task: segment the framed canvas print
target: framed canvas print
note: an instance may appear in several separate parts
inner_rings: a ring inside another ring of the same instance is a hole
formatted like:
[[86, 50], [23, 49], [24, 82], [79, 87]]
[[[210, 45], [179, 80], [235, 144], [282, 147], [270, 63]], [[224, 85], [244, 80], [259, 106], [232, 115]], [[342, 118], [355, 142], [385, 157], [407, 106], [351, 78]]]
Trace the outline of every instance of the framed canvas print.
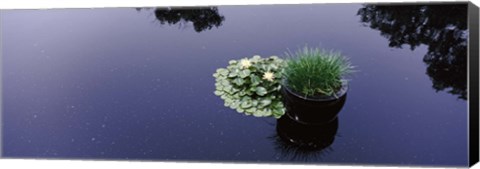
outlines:
[[479, 146], [479, 62], [478, 39], [479, 11], [475, 3], [454, 1], [430, 3], [348, 3], [196, 6], [192, 7], [69, 8], [61, 9], [12, 9], [0, 11], [1, 75], [1, 157], [8, 159], [42, 159], [203, 162], [290, 164], [315, 164], [444, 167], [469, 167], [478, 162]]

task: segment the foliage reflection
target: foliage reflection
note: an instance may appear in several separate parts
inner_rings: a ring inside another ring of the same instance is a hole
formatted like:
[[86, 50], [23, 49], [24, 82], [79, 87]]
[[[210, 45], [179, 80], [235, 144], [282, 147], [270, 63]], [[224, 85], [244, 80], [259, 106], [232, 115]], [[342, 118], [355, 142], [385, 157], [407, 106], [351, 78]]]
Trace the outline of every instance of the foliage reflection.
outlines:
[[[217, 7], [206, 7], [184, 8], [162, 8], [158, 7], [160, 8], [155, 8], [153, 12], [156, 18], [161, 24], [176, 25], [183, 27], [190, 23], [193, 24], [194, 29], [196, 32], [200, 32], [214, 28], [212, 27], [217, 27], [221, 26], [223, 21], [225, 20], [224, 16], [220, 15]], [[138, 11], [144, 9], [148, 10], [148, 8], [137, 8]]]
[[467, 23], [467, 5], [459, 4], [453, 4], [449, 5], [366, 5], [358, 11], [362, 22], [370, 26], [369, 27], [380, 31], [382, 36], [388, 39], [390, 47], [399, 48], [406, 45], [412, 50], [422, 44], [428, 45], [428, 52], [424, 56], [423, 60], [428, 66], [426, 71], [433, 83], [433, 88], [437, 91], [446, 91], [462, 99], [466, 99], [467, 93], [467, 40], [468, 36]]

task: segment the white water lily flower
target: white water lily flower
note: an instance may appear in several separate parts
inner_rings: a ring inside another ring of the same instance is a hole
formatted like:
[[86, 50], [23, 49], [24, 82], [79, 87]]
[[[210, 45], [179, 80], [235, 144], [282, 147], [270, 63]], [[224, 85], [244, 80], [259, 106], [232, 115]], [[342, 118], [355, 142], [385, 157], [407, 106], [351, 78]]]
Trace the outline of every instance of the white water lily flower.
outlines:
[[247, 58], [243, 59], [240, 61], [241, 68], [248, 68], [252, 65], [250, 60]]
[[262, 79], [269, 81], [271, 81], [271, 83], [274, 79], [274, 74], [272, 72], [268, 71], [269, 72], [265, 72], [263, 75], [263, 78]]

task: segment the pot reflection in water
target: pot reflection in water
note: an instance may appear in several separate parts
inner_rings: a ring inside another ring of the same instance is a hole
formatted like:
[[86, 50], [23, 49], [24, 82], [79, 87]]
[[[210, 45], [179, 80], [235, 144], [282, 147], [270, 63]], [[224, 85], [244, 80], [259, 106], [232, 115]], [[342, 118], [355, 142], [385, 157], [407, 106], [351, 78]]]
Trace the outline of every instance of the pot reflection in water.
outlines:
[[334, 142], [335, 138], [338, 128], [338, 118], [336, 118], [332, 121], [328, 123], [321, 125], [307, 125], [299, 123], [296, 121], [291, 119], [287, 116], [283, 116], [283, 117], [277, 120], [276, 132], [277, 130], [276, 141], [277, 149], [279, 149], [283, 157], [291, 157], [290, 161], [291, 160], [304, 160], [315, 159], [320, 158], [325, 155], [332, 150], [329, 146]]

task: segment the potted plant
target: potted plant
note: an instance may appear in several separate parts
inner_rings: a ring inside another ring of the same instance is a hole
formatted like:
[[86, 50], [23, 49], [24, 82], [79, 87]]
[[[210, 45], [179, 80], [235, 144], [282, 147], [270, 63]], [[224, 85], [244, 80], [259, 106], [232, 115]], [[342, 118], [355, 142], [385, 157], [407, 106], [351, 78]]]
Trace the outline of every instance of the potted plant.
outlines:
[[256, 55], [251, 58], [246, 58], [239, 60], [231, 60], [226, 68], [219, 68], [213, 75], [216, 81], [215, 85], [216, 87], [214, 94], [221, 97], [224, 101], [224, 105], [233, 109], [240, 113], [261, 117], [272, 116], [279, 119], [285, 112], [280, 92], [281, 86], [280, 82], [281, 78], [281, 72], [283, 68], [284, 61], [276, 56], [265, 58]]
[[348, 82], [344, 77], [351, 72], [353, 68], [347, 58], [343, 56], [338, 52], [328, 51], [322, 49], [305, 47], [293, 53], [289, 52], [286, 54], [288, 58], [283, 73], [282, 87], [281, 91], [283, 98], [283, 102], [286, 109], [286, 115], [290, 118], [302, 124], [315, 125], [325, 124], [335, 120], [345, 101], [348, 88]]

